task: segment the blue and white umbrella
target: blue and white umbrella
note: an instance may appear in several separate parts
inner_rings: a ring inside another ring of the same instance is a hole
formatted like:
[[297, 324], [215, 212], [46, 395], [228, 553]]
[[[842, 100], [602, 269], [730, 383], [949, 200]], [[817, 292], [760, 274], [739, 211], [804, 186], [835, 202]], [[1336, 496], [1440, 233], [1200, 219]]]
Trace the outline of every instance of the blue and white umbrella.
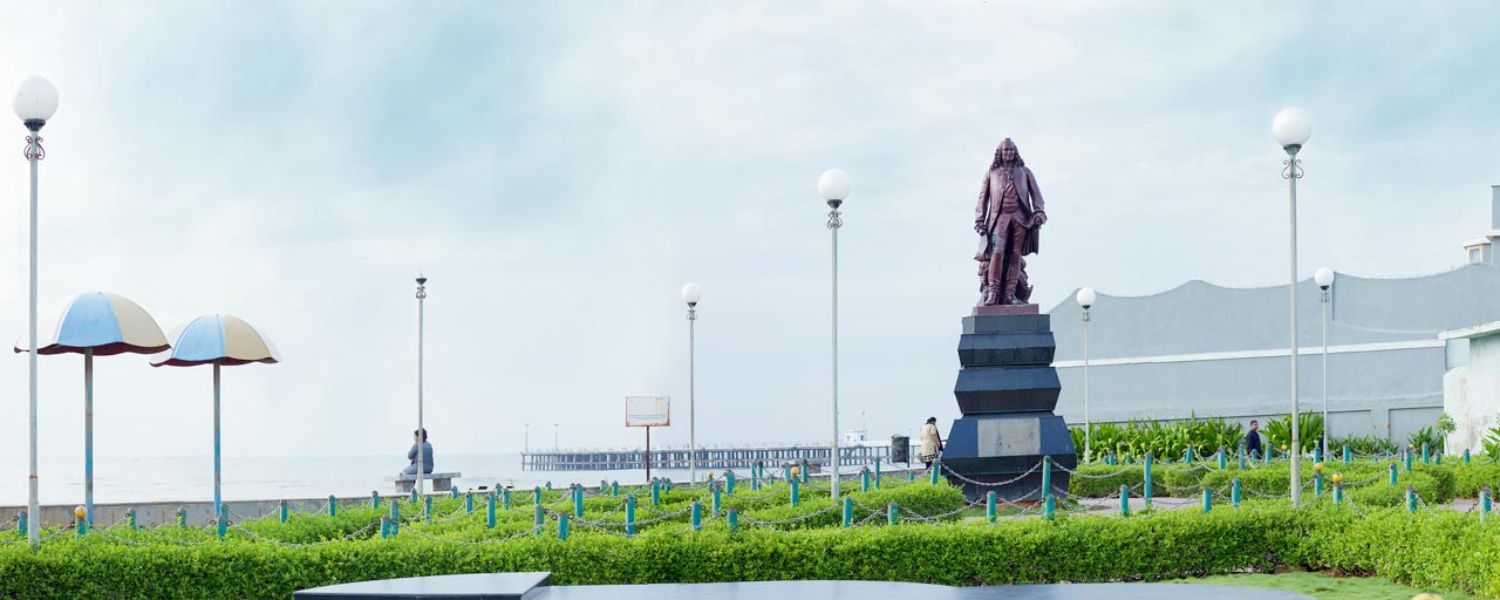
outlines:
[[222, 520], [221, 477], [220, 391], [221, 387], [220, 367], [253, 363], [276, 363], [280, 361], [279, 352], [269, 338], [247, 322], [233, 315], [213, 314], [198, 317], [172, 330], [167, 336], [172, 348], [151, 358], [152, 366], [191, 366], [212, 364], [214, 388], [213, 404], [214, 428], [214, 515]]
[[[125, 297], [106, 292], [95, 291], [76, 294], [63, 299], [43, 313], [38, 323], [38, 354], [46, 355], [75, 353], [84, 355], [85, 388], [85, 504], [87, 523], [93, 523], [93, 463], [92, 458], [93, 356], [127, 353], [150, 354], [166, 350], [169, 346], [156, 321], [141, 307]], [[24, 341], [18, 341], [14, 349], [18, 353], [29, 351]]]

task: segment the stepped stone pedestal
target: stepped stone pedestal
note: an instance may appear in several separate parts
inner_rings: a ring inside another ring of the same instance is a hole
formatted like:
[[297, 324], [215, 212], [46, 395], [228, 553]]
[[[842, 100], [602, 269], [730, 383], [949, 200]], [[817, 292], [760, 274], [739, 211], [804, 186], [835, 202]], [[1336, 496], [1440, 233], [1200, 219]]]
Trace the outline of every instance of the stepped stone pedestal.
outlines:
[[[983, 499], [990, 490], [1005, 500], [1038, 500], [1043, 477], [1040, 469], [1021, 477], [1049, 455], [1052, 461], [1051, 484], [1059, 495], [1067, 493], [1069, 474], [1057, 466], [1074, 469], [1078, 459], [1067, 426], [1061, 417], [1053, 414], [1061, 386], [1052, 362], [1056, 347], [1050, 327], [1050, 315], [1040, 314], [1037, 305], [975, 307], [975, 314], [964, 318], [958, 352], [961, 366], [954, 392], [963, 417], [953, 422], [940, 458], [954, 484], [962, 487], [970, 501]], [[988, 483], [1009, 482], [997, 487], [974, 484], [963, 479]]]

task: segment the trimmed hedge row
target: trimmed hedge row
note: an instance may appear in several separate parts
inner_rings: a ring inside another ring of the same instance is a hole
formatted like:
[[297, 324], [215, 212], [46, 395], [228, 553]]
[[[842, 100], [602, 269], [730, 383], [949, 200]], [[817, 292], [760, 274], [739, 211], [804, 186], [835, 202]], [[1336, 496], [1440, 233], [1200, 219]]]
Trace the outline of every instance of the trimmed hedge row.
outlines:
[[[1325, 465], [1325, 485], [1332, 489], [1331, 474], [1343, 474], [1345, 489], [1358, 503], [1363, 497], [1387, 506], [1399, 503], [1407, 485], [1414, 485], [1423, 501], [1446, 503], [1457, 497], [1474, 498], [1483, 485], [1500, 491], [1500, 464], [1413, 464], [1413, 472], [1407, 473], [1403, 467], [1398, 467], [1398, 484], [1395, 492], [1376, 488], [1390, 488], [1388, 476], [1390, 461], [1366, 461], [1347, 464], [1332, 462]], [[1206, 463], [1153, 465], [1153, 495], [1159, 497], [1196, 495], [1204, 486], [1226, 495], [1236, 477], [1241, 479], [1242, 491], [1246, 498], [1287, 495], [1290, 482], [1290, 465], [1287, 461], [1240, 470], [1234, 461], [1224, 471]], [[1117, 493], [1122, 484], [1131, 486], [1137, 495], [1144, 476], [1142, 465], [1086, 465], [1076, 469], [1077, 474], [1069, 479], [1070, 493], [1080, 497], [1104, 497]], [[1301, 476], [1305, 487], [1311, 484], [1314, 476], [1313, 463], [1304, 460]]]
[[53, 541], [35, 553], [20, 543], [0, 544], [0, 596], [11, 598], [90, 597], [129, 598], [284, 598], [297, 589], [357, 580], [452, 573], [549, 570], [558, 584], [689, 582], [828, 578], [899, 580], [964, 585], [1071, 581], [1150, 580], [1245, 571], [1268, 571], [1286, 565], [1378, 575], [1406, 583], [1500, 595], [1500, 525], [1478, 526], [1476, 515], [1447, 511], [1355, 510], [1321, 504], [1295, 511], [1276, 500], [1203, 514], [1193, 511], [1165, 511], [1122, 518], [1081, 515], [982, 523], [835, 528], [788, 531], [743, 530], [731, 535], [718, 520], [693, 535], [681, 524], [666, 525], [635, 537], [580, 531], [566, 542], [549, 535], [478, 544], [403, 535], [394, 539], [367, 539], [299, 547], [233, 540], [188, 546], [166, 543], [125, 546], [96, 537]]

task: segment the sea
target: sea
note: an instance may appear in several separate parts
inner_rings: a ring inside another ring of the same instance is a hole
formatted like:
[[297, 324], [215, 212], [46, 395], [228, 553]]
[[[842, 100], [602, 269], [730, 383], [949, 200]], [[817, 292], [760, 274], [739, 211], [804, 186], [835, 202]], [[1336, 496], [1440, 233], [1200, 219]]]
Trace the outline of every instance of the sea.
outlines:
[[[222, 492], [225, 500], [259, 500], [367, 496], [377, 490], [383, 497], [395, 492], [393, 477], [408, 463], [402, 455], [274, 458], [225, 457], [221, 467]], [[97, 456], [94, 461], [95, 504], [195, 501], [210, 501], [213, 494], [213, 468], [211, 456], [128, 458]], [[556, 488], [575, 483], [596, 487], [602, 481], [641, 483], [647, 481], [645, 470], [577, 471], [522, 471], [520, 453], [495, 454], [438, 454], [436, 471], [462, 473], [453, 485], [461, 490], [512, 486], [523, 489], [550, 483]], [[84, 496], [84, 466], [82, 458], [40, 458], [38, 467], [39, 501], [42, 505], [82, 504]], [[0, 506], [21, 506], [27, 504], [27, 463], [25, 456], [10, 456], [0, 467]], [[688, 470], [653, 469], [651, 475], [679, 481], [688, 480]], [[709, 470], [700, 468], [700, 478]]]

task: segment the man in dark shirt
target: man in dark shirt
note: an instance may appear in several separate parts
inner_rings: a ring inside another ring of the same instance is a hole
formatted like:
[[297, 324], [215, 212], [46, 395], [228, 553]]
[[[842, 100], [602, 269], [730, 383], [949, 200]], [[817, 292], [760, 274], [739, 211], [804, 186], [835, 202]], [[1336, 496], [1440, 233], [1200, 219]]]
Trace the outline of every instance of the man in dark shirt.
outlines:
[[1244, 445], [1246, 454], [1254, 458], [1259, 458], [1263, 451], [1261, 437], [1258, 431], [1258, 421], [1253, 419], [1250, 423], [1250, 428], [1244, 439]]

